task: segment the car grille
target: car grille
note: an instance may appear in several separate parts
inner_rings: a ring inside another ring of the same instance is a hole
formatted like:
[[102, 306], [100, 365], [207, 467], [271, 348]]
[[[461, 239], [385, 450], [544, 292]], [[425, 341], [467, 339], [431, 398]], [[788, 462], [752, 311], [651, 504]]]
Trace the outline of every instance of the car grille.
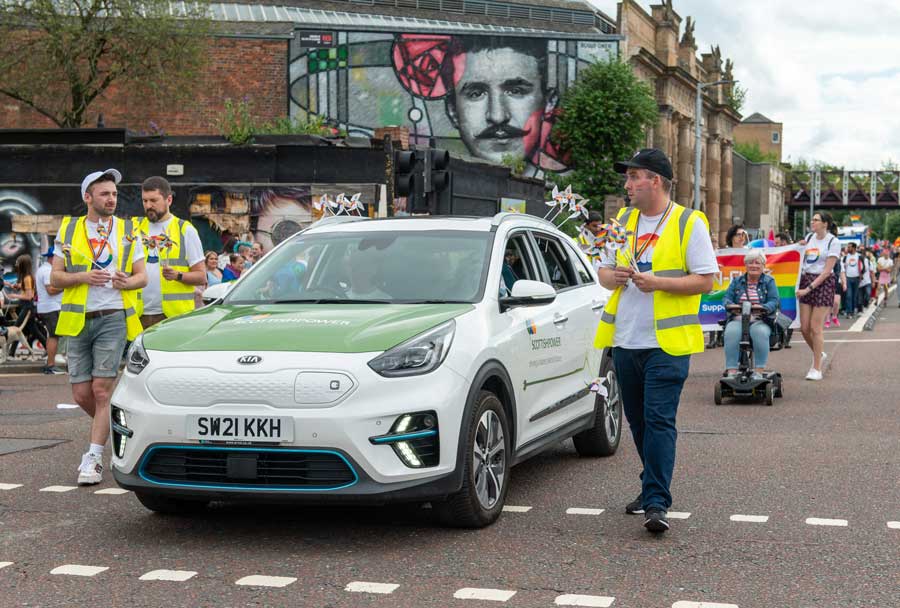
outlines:
[[279, 449], [262, 450], [253, 448], [155, 447], [145, 455], [140, 468], [141, 476], [154, 483], [202, 487], [232, 487], [279, 490], [332, 490], [353, 485], [357, 480], [357, 476], [348, 462], [336, 452], [310, 450], [306, 451]]

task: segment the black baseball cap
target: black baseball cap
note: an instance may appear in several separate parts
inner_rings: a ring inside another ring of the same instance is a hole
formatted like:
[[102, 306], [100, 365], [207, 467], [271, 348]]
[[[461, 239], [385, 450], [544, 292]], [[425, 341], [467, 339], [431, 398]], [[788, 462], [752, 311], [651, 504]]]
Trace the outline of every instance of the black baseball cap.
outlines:
[[614, 170], [618, 173], [625, 174], [628, 168], [632, 168], [645, 169], [653, 172], [669, 180], [673, 180], [673, 172], [671, 162], [663, 151], [653, 148], [644, 148], [637, 153], [629, 160], [614, 163]]

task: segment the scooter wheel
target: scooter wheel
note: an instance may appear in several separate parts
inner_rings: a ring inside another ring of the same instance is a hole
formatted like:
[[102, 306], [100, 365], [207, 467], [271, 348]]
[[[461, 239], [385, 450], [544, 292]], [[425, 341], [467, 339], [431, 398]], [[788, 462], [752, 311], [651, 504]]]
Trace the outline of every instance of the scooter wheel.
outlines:
[[723, 402], [722, 389], [721, 383], [716, 383], [714, 391], [714, 401], [716, 405], [722, 405]]
[[774, 404], [774, 390], [773, 383], [768, 383], [765, 388], [765, 401], [766, 405], [771, 406]]
[[784, 394], [783, 393], [783, 379], [779, 377], [777, 381], [777, 385], [774, 392], [774, 396], [777, 398], [783, 398]]

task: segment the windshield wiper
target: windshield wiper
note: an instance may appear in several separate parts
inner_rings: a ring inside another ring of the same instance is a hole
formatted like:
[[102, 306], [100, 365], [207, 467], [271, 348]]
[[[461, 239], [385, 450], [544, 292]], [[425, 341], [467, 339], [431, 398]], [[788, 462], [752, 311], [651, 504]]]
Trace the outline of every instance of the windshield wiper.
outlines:
[[469, 301], [463, 300], [405, 300], [401, 302], [404, 304], [457, 304], [470, 303]]
[[270, 302], [272, 304], [296, 304], [300, 303], [321, 304], [390, 304], [395, 303], [391, 300], [375, 299], [281, 299]]

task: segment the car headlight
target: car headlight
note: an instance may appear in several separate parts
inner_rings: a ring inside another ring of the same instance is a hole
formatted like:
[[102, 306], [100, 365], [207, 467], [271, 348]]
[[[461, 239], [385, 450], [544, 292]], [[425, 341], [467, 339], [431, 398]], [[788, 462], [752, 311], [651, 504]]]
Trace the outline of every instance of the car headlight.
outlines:
[[369, 367], [379, 374], [386, 377], [398, 377], [420, 375], [428, 373], [439, 367], [446, 357], [450, 347], [455, 331], [455, 321], [451, 320], [416, 336], [382, 354], [369, 362]]
[[132, 343], [127, 355], [127, 363], [126, 368], [130, 373], [138, 374], [150, 363], [149, 358], [143, 346], [143, 335], [139, 335]]

